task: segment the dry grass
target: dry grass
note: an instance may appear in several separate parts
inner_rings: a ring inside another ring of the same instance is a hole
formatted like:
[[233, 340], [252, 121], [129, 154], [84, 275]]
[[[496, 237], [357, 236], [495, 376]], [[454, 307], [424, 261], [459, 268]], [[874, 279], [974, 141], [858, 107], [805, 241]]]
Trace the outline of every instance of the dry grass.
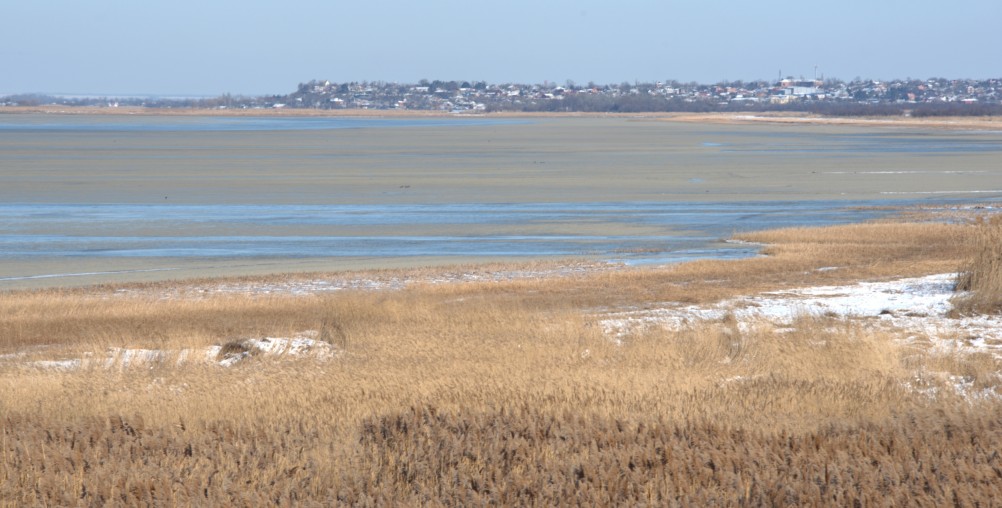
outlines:
[[988, 220], [979, 222], [973, 235], [972, 256], [962, 269], [958, 277], [957, 290], [969, 292], [964, 296], [955, 299], [955, 308], [960, 314], [981, 313], [999, 313], [1002, 309], [1002, 216], [995, 216]]
[[960, 377], [976, 391], [1000, 390], [1002, 363], [990, 355], [937, 354], [845, 320], [806, 317], [783, 333], [764, 322], [740, 328], [732, 318], [679, 331], [651, 330], [611, 342], [591, 316], [591, 309], [686, 299], [704, 302], [748, 292], [820, 281], [826, 284], [858, 278], [916, 275], [959, 265], [970, 226], [887, 224], [744, 235], [747, 240], [774, 242], [767, 257], [735, 262], [700, 262], [659, 270], [624, 270], [556, 279], [418, 286], [402, 291], [351, 292], [311, 297], [212, 296], [197, 300], [115, 296], [109, 291], [8, 293], [0, 297], [0, 353], [26, 353], [26, 360], [120, 347], [183, 348], [314, 330], [343, 353], [329, 361], [253, 358], [232, 368], [168, 362], [127, 369], [94, 367], [66, 372], [23, 367], [23, 362], [0, 362], [0, 505], [183, 505], [658, 504], [764, 504], [985, 503], [1002, 495], [1002, 407], [998, 397], [967, 398], [953, 387]]

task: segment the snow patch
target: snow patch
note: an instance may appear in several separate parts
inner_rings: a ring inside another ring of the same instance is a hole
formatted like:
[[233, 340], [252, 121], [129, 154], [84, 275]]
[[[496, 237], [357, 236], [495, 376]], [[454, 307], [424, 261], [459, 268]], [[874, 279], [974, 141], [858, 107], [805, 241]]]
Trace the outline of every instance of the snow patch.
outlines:
[[83, 368], [123, 369], [145, 367], [151, 368], [155, 366], [172, 363], [177, 366], [188, 364], [214, 364], [224, 367], [231, 367], [253, 356], [276, 359], [287, 358], [313, 358], [319, 361], [327, 361], [336, 357], [340, 352], [332, 345], [319, 339], [319, 331], [309, 330], [290, 338], [279, 337], [251, 338], [236, 342], [238, 346], [235, 351], [220, 355], [224, 347], [218, 344], [204, 348], [174, 350], [110, 348], [101, 356], [92, 352], [83, 353], [80, 358], [48, 360], [24, 361], [26, 355], [22, 353], [3, 355], [0, 359], [0, 363], [14, 363], [25, 367], [46, 370], [77, 370]]
[[939, 346], [964, 351], [988, 351], [1002, 355], [1002, 319], [998, 316], [948, 317], [952, 307], [949, 299], [954, 298], [955, 274], [938, 274], [929, 276], [884, 282], [864, 282], [843, 286], [822, 286], [763, 293], [758, 295], [738, 298], [707, 306], [670, 305], [662, 308], [607, 313], [600, 321], [606, 334], [618, 338], [649, 327], [659, 327], [678, 330], [698, 323], [719, 320], [730, 314], [738, 321], [739, 327], [746, 327], [752, 322], [764, 320], [781, 327], [789, 325], [803, 316], [830, 317], [864, 320], [870, 326], [904, 331], [914, 337], [923, 337], [940, 342]]

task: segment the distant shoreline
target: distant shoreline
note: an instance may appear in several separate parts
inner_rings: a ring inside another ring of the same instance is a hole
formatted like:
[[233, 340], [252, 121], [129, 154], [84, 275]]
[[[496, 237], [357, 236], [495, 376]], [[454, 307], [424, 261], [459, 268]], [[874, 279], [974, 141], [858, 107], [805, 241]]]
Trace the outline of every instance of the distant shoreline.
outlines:
[[909, 128], [929, 128], [953, 130], [978, 130], [997, 131], [1002, 130], [1002, 118], [996, 117], [925, 117], [921, 118], [897, 116], [881, 117], [836, 117], [797, 113], [769, 113], [747, 114], [725, 113], [703, 113], [699, 114], [677, 114], [665, 119], [673, 121], [703, 123], [742, 124], [765, 123], [769, 124], [830, 125]]
[[737, 125], [758, 123], [788, 125], [839, 125], [850, 126], [1002, 131], [1002, 117], [925, 117], [921, 118], [897, 116], [877, 117], [843, 117], [823, 116], [806, 113], [664, 113], [660, 112], [614, 113], [570, 112], [566, 113], [508, 112], [476, 113], [421, 110], [382, 110], [360, 109], [323, 110], [307, 109], [248, 109], [150, 108], [130, 106], [122, 107], [96, 107], [88, 106], [70, 107], [59, 105], [46, 106], [0, 106], [0, 116], [7, 114], [33, 114], [155, 116], [291, 117], [426, 118], [488, 117], [499, 118], [560, 118], [575, 117], [648, 119], [664, 121]]

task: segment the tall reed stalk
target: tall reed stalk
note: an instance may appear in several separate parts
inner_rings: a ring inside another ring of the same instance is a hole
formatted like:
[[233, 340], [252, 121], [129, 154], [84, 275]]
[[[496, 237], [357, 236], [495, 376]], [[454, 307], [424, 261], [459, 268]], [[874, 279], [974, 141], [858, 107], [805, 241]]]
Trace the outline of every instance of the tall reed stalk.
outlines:
[[961, 314], [982, 313], [997, 313], [1002, 311], [1002, 216], [995, 216], [988, 220], [979, 221], [972, 243], [972, 257], [958, 275], [957, 290], [966, 293], [954, 299], [955, 310]]

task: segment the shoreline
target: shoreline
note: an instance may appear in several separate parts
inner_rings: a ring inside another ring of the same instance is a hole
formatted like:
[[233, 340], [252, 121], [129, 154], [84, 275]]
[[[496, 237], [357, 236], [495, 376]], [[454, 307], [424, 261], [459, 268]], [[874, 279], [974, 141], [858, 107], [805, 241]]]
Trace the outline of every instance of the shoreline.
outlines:
[[927, 117], [921, 118], [897, 116], [851, 117], [828, 117], [811, 114], [789, 113], [766, 113], [748, 114], [726, 113], [705, 113], [703, 114], [681, 114], [669, 120], [679, 122], [707, 123], [733, 125], [740, 124], [807, 125], [866, 127], [878, 127], [955, 130], [976, 131], [1002, 131], [1002, 118], [994, 117]]
[[358, 109], [326, 110], [300, 109], [246, 109], [152, 108], [129, 106], [120, 107], [70, 106], [53, 105], [49, 106], [0, 106], [0, 117], [7, 114], [47, 114], [70, 115], [226, 117], [349, 118], [612, 118], [729, 125], [753, 124], [847, 126], [988, 131], [1002, 131], [1002, 118], [990, 116], [984, 117], [927, 117], [921, 118], [898, 116], [842, 117], [829, 117], [808, 113], [765, 112], [759, 113], [687, 113], [667, 112], [607, 113], [579, 112], [502, 112], [480, 113], [419, 110], [380, 110]]
[[[230, 283], [249, 284], [279, 280], [294, 283], [311, 280], [351, 280], [371, 278], [370, 274], [413, 281], [415, 273], [421, 274], [420, 279], [427, 275], [449, 272], [477, 273], [487, 271], [560, 271], [569, 266], [587, 265], [600, 271], [634, 268], [643, 269], [676, 266], [687, 262], [753, 258], [761, 255], [761, 248], [741, 249], [743, 243], [725, 233], [708, 242], [705, 249], [694, 243], [662, 244], [657, 250], [611, 251], [603, 255], [585, 251], [560, 255], [500, 255], [450, 254], [407, 256], [369, 256], [208, 258], [204, 257], [42, 258], [11, 260], [0, 265], [7, 273], [0, 273], [0, 294], [19, 291], [46, 290], [68, 290], [107, 287], [131, 287], [139, 285], [194, 286], [212, 286]], [[983, 211], [971, 203], [914, 204], [880, 207], [845, 207], [866, 214], [850, 221], [791, 224], [763, 224], [744, 233], [773, 231], [790, 227], [826, 227], [849, 224], [862, 224], [902, 217], [916, 217], [926, 213], [937, 214], [952, 213], [959, 217]], [[694, 248], [702, 254], [685, 254]], [[357, 287], [350, 284], [337, 287]]]
[[[49, 294], [155, 294], [162, 298], [182, 296], [199, 298], [213, 295], [248, 294], [263, 296], [324, 294], [343, 291], [399, 290], [411, 287], [491, 282], [509, 282], [557, 279], [580, 276], [595, 276], [602, 273], [640, 274], [680, 270], [708, 263], [738, 263], [773, 256], [769, 251], [779, 243], [747, 241], [741, 238], [780, 236], [789, 231], [833, 231], [892, 223], [909, 225], [945, 223], [975, 223], [981, 217], [999, 214], [998, 208], [985, 208], [972, 203], [960, 207], [900, 210], [891, 216], [856, 223], [772, 228], [741, 233], [728, 238], [725, 242], [758, 246], [758, 253], [749, 257], [731, 258], [706, 257], [663, 264], [631, 264], [580, 256], [560, 258], [532, 257], [523, 259], [501, 258], [458, 258], [421, 256], [415, 259], [393, 258], [374, 262], [373, 258], [341, 260], [341, 265], [332, 269], [329, 261], [312, 260], [301, 264], [280, 261], [266, 262], [257, 268], [201, 269], [184, 268], [124, 270], [120, 272], [81, 273], [79, 279], [62, 279], [60, 283], [51, 284], [51, 277], [27, 277], [0, 289], [0, 295]], [[179, 278], [169, 278], [173, 274], [180, 274]]]

